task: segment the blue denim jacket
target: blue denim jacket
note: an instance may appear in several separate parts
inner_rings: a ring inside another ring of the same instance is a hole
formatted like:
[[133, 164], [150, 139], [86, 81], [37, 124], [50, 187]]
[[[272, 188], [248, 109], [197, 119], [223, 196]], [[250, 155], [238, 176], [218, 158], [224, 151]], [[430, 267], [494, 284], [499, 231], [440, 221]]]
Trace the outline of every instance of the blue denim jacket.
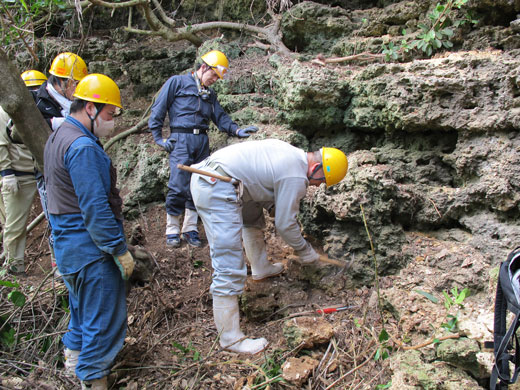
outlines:
[[72, 122], [84, 132], [85, 136], [77, 139], [71, 144], [65, 155], [64, 164], [69, 173], [74, 186], [74, 190], [78, 198], [81, 213], [63, 214], [57, 215], [53, 213], [49, 216], [54, 238], [54, 249], [59, 270], [63, 274], [75, 273], [91, 262], [96, 261], [108, 255], [120, 255], [127, 251], [122, 222], [116, 219], [108, 203], [108, 195], [110, 191], [110, 159], [98, 142], [98, 138], [89, 131], [79, 122], [70, 116], [66, 120]]
[[156, 143], [162, 146], [162, 129], [166, 113], [168, 113], [170, 128], [196, 129], [208, 129], [210, 120], [214, 122], [220, 131], [226, 132], [230, 135], [235, 135], [236, 131], [239, 127], [222, 108], [217, 99], [215, 92], [211, 88], [209, 96], [205, 101], [199, 94], [196, 83], [191, 73], [187, 73], [189, 74], [173, 76], [166, 81], [160, 91], [151, 109], [151, 115], [148, 124]]

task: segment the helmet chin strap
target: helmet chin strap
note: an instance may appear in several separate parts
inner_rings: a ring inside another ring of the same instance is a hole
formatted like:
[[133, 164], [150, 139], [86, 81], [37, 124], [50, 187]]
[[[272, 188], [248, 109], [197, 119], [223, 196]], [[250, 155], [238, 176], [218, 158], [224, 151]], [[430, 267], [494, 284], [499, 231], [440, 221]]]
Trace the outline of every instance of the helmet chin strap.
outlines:
[[91, 117], [90, 114], [89, 115], [87, 111], [87, 116], [88, 116], [91, 122], [91, 131], [94, 135], [94, 125], [95, 121], [102, 110], [105, 104], [101, 104], [100, 109], [94, 102], [94, 105], [96, 109], [96, 113], [94, 117]]

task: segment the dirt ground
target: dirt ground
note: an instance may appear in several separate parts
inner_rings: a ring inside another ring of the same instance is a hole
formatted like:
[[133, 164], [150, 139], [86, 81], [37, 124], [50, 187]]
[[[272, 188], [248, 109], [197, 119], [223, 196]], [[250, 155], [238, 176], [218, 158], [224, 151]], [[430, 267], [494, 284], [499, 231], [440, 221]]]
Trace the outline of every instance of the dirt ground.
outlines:
[[[293, 294], [285, 295], [278, 304], [280, 308], [265, 318], [248, 319], [243, 312], [241, 318], [242, 330], [250, 337], [266, 337], [270, 344], [267, 350], [254, 356], [234, 354], [220, 349], [212, 316], [212, 304], [209, 292], [212, 271], [209, 250], [201, 223], [199, 227], [203, 241], [202, 248], [192, 248], [185, 243], [178, 249], [167, 249], [164, 237], [165, 217], [164, 204], [156, 204], [145, 210], [138, 221], [124, 222], [130, 244], [143, 246], [150, 255], [149, 267], [151, 271], [136, 275], [148, 281], [133, 281], [128, 297], [128, 331], [124, 347], [117, 357], [110, 379], [112, 389], [347, 389], [371, 389], [390, 380], [385, 362], [373, 358], [380, 346], [377, 340], [381, 322], [374, 307], [368, 304], [374, 291], [369, 288], [339, 290], [332, 295], [326, 291], [314, 288], [308, 291], [290, 290]], [[18, 344], [8, 347], [3, 343], [0, 364], [4, 373], [0, 378], [0, 389], [77, 389], [79, 385], [76, 378], [67, 378], [63, 373], [62, 346], [59, 341], [67, 326], [66, 290], [60, 280], [52, 276], [45, 220], [29, 234], [27, 249], [27, 275], [16, 279], [29, 301], [21, 311]], [[289, 346], [282, 331], [287, 318], [296, 313], [335, 304], [355, 306], [348, 310], [314, 317], [322, 317], [333, 326], [334, 336], [324, 344], [310, 347]], [[268, 291], [292, 285], [298, 268], [288, 259], [289, 249], [268, 225], [267, 239], [270, 259], [285, 262], [288, 271], [280, 276], [258, 284], [248, 278], [245, 296], [258, 289]], [[310, 372], [310, 379], [302, 384], [282, 380], [282, 364], [291, 358], [310, 357], [320, 364]], [[2, 320], [17, 310], [6, 298], [9, 288], [1, 287]], [[31, 215], [31, 220], [39, 214], [41, 207], [36, 198]], [[33, 332], [33, 340], [26, 342], [27, 334]], [[397, 326], [389, 319], [387, 329]], [[14, 281], [11, 276], [5, 275], [2, 279]], [[23, 318], [33, 318], [27, 326]]]

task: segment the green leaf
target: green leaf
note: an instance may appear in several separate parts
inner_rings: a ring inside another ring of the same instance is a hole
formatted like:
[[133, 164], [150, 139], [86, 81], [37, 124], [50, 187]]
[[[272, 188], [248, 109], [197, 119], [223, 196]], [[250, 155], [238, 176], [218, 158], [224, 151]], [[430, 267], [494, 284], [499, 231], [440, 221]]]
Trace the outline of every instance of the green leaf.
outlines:
[[201, 357], [199, 352], [197, 351], [195, 351], [193, 356], [193, 360], [196, 361], [202, 360], [201, 359]]
[[449, 37], [453, 36], [454, 35], [454, 31], [452, 29], [448, 28], [444, 28], [442, 31], [443, 34]]
[[15, 330], [14, 328], [10, 328], [10, 329], [2, 331], [0, 334], [0, 339], [5, 345], [10, 346], [14, 344], [15, 340]]
[[382, 329], [378, 337], [379, 338], [379, 342], [383, 343], [384, 342], [388, 341], [389, 337], [389, 335], [385, 329]]
[[437, 49], [441, 48], [442, 46], [442, 44], [440, 40], [439, 39], [435, 39], [434, 41], [433, 39], [433, 46]]
[[190, 351], [187, 348], [180, 344], [174, 341], [172, 342], [172, 346], [176, 348], [184, 354], [185, 354]]
[[433, 344], [437, 344], [441, 342], [440, 341], [438, 338], [436, 338], [433, 340]]
[[29, 10], [25, 1], [26, 0], [20, 0], [20, 1], [26, 12], [29, 12]]
[[379, 360], [381, 356], [382, 350], [381, 348], [378, 348], [374, 357], [374, 360], [377, 361]]
[[6, 280], [0, 280], [0, 286], [10, 287], [17, 288], [19, 287], [19, 285], [18, 283], [14, 283]]
[[453, 47], [453, 43], [450, 41], [443, 41], [443, 46], [447, 48], [451, 48]]
[[461, 305], [464, 300], [470, 295], [470, 292], [468, 288], [464, 288], [457, 296], [455, 300], [455, 303], [459, 305]]
[[8, 294], [8, 298], [14, 305], [19, 307], [23, 307], [26, 301], [25, 295], [19, 291], [18, 290], [14, 290], [16, 291], [13, 291]]
[[427, 56], [431, 56], [433, 52], [433, 50], [431, 46], [428, 46], [426, 52]]
[[445, 300], [444, 304], [446, 309], [448, 310], [453, 304], [453, 300], [451, 298], [447, 293], [446, 291], [443, 291], [443, 293]]
[[431, 294], [421, 290], [413, 290], [416, 292], [422, 295], [428, 299], [432, 302], [436, 304], [439, 301], [438, 298], [437, 298]]

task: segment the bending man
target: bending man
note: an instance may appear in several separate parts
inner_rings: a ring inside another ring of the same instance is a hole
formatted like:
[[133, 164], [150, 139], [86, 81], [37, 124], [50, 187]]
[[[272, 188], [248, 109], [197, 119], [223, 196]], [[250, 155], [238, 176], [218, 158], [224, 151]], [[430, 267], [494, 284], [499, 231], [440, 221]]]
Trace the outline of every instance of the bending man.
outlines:
[[213, 296], [213, 311], [215, 324], [220, 335], [220, 345], [234, 352], [255, 354], [268, 346], [265, 338], [237, 341], [244, 337], [239, 324], [238, 296], [243, 292], [247, 271], [242, 252], [242, 238], [251, 267], [253, 280], [258, 280], [277, 275], [283, 271], [283, 265], [279, 263], [273, 264], [268, 262], [263, 233], [264, 221], [263, 208], [275, 207], [275, 228], [285, 242], [293, 248], [303, 264], [318, 262], [319, 256], [309, 243], [303, 238], [297, 220], [300, 200], [305, 196], [308, 185], [317, 186], [325, 182], [328, 186], [338, 183], [346, 174], [348, 165], [346, 156], [338, 149], [324, 148], [316, 152], [306, 152], [280, 140], [271, 139], [237, 144], [220, 149], [204, 161], [194, 167], [221, 175], [231, 177], [240, 182], [238, 186], [203, 175], [192, 174], [191, 189], [194, 202], [203, 222], [209, 243], [213, 269], [213, 278], [210, 290]]

